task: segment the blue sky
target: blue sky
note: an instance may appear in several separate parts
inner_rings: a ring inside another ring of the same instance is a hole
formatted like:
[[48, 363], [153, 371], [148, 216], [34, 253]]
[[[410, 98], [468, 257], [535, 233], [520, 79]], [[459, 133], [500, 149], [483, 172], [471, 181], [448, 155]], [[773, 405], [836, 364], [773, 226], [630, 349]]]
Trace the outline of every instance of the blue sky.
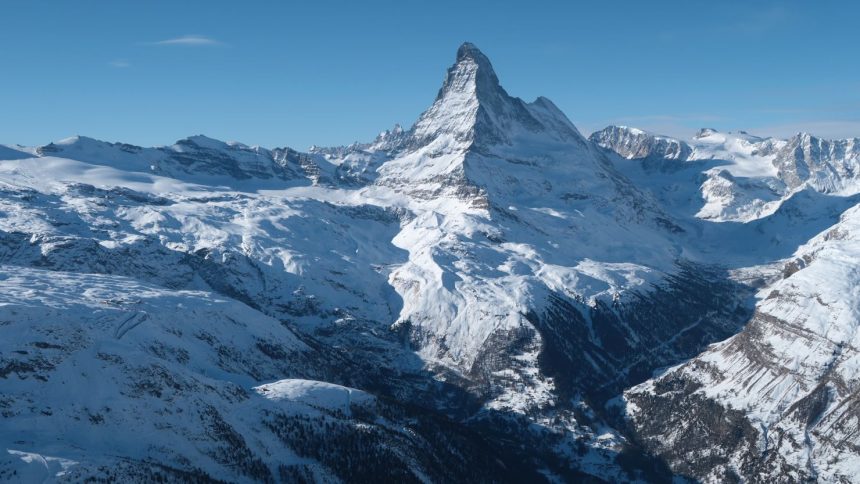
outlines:
[[271, 147], [345, 144], [368, 139], [396, 122], [408, 127], [432, 101], [459, 44], [468, 39], [489, 55], [507, 92], [530, 101], [541, 94], [553, 100], [584, 132], [621, 123], [678, 136], [690, 136], [698, 127], [748, 131], [765, 135], [788, 135], [801, 130], [832, 137], [860, 136], [860, 65], [858, 61], [860, 2], [817, 1], [745, 2], [664, 1], [568, 2], [360, 1], [86, 1], [0, 0], [0, 143], [41, 144], [75, 134], [145, 145], [162, 145], [195, 133]]

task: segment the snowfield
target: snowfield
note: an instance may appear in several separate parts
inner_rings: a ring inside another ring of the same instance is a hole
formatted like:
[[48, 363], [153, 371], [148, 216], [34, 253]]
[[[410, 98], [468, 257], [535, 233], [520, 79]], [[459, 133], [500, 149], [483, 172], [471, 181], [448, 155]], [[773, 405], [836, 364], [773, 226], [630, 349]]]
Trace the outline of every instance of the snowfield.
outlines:
[[353, 405], [365, 405], [373, 402], [374, 398], [365, 392], [329, 383], [302, 379], [285, 379], [253, 388], [256, 392], [271, 400], [288, 403], [298, 403], [330, 410], [336, 410], [348, 413]]

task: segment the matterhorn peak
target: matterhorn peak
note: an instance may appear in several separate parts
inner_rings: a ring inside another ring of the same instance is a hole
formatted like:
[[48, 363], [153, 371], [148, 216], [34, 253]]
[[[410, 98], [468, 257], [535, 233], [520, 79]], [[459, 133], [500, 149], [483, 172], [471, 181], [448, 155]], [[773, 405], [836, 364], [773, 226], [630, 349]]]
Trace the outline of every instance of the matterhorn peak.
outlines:
[[544, 133], [557, 140], [581, 142], [581, 135], [554, 104], [542, 96], [530, 104], [509, 95], [501, 86], [498, 78], [488, 58], [473, 44], [465, 42], [458, 49], [455, 63], [448, 69], [444, 82], [432, 106], [422, 114], [414, 126], [412, 146], [426, 146], [435, 142], [451, 147], [451, 142], [458, 146], [511, 144], [511, 133]]
[[[476, 91], [476, 94], [487, 94], [501, 89], [498, 79], [490, 61], [473, 43], [465, 42], [459, 48], [457, 52], [456, 63], [449, 71], [447, 81], [451, 81], [451, 84], [456, 84], [457, 76], [465, 74], [474, 79]], [[448, 87], [449, 82], [443, 88]]]
[[489, 61], [486, 57], [473, 43], [469, 42], [465, 42], [458, 48], [457, 57], [458, 62], [468, 58], [476, 61], [480, 60]]
[[465, 96], [479, 98], [484, 101], [500, 96], [507, 97], [507, 93], [501, 88], [499, 81], [489, 59], [473, 44], [465, 42], [458, 49], [455, 63], [448, 69], [444, 82], [437, 95], [436, 101], [443, 100], [447, 97], [456, 96]]

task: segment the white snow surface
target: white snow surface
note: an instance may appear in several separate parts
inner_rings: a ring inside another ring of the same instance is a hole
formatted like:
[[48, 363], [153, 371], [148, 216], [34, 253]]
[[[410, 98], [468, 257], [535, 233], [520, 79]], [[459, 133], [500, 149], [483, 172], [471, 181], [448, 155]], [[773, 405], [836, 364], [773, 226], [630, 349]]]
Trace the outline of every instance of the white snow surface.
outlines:
[[342, 411], [348, 413], [352, 405], [360, 405], [374, 402], [374, 397], [362, 391], [330, 383], [303, 379], [285, 379], [255, 387], [255, 391], [266, 398], [273, 401], [304, 404], [315, 407]]

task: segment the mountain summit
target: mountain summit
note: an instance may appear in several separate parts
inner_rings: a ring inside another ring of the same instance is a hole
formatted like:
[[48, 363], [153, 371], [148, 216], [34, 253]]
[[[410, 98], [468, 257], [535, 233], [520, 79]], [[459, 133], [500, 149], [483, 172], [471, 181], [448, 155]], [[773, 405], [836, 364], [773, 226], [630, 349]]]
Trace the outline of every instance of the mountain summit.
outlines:
[[[475, 73], [475, 79], [478, 92], [497, 89], [501, 89], [499, 85], [499, 81], [489, 60], [473, 43], [465, 42], [458, 48], [455, 66], [452, 66], [452, 70], [464, 63], [469, 63], [476, 66]], [[447, 81], [443, 89], [449, 86]], [[453, 81], [453, 78], [448, 79]]]
[[571, 122], [547, 99], [542, 97], [530, 104], [508, 94], [501, 86], [498, 78], [488, 58], [473, 44], [466, 42], [457, 51], [456, 62], [448, 69], [446, 77], [433, 105], [420, 116], [414, 127], [413, 136], [415, 144], [421, 146], [437, 142], [454, 143], [462, 147], [470, 145], [484, 146], [497, 143], [510, 144], [518, 132], [548, 134], [556, 140], [581, 140], [581, 136]]

